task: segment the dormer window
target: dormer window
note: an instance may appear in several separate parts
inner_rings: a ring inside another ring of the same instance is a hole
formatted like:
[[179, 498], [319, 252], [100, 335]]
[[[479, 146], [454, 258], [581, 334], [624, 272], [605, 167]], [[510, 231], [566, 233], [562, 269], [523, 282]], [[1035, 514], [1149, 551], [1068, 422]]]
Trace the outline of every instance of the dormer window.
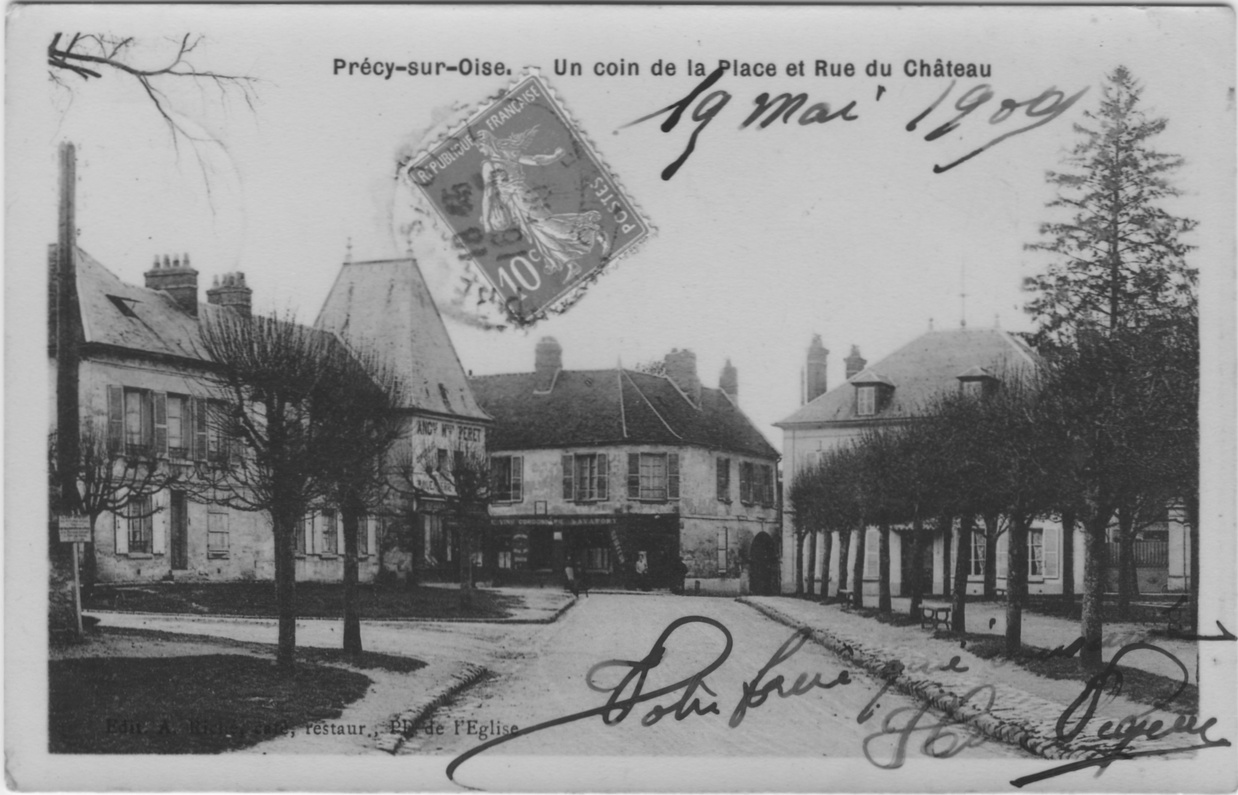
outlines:
[[876, 397], [877, 386], [863, 386], [858, 388], [857, 399], [857, 414], [860, 416], [871, 416], [876, 414]]
[[992, 394], [996, 391], [999, 381], [988, 369], [978, 366], [974, 366], [955, 377], [959, 380], [961, 394], [968, 397], [982, 398]]
[[877, 415], [888, 407], [891, 403], [895, 385], [890, 379], [870, 369], [866, 369], [852, 377], [849, 381], [856, 389], [856, 415], [862, 417], [869, 417]]

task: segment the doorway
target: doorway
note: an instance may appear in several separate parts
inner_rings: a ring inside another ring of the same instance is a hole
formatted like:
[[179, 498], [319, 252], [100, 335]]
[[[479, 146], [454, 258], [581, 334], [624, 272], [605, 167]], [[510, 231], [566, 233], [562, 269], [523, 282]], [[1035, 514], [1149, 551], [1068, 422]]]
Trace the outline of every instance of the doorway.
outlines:
[[184, 492], [173, 490], [171, 494], [170, 508], [171, 554], [171, 566], [173, 570], [188, 570], [188, 527], [187, 504]]

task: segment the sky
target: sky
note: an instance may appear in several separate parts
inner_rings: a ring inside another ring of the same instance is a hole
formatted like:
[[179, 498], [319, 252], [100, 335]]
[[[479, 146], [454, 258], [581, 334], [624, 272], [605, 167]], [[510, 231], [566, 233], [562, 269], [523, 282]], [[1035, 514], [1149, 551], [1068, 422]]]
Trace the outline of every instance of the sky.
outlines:
[[[772, 425], [800, 405], [800, 370], [813, 333], [830, 349], [828, 385], [839, 385], [850, 345], [874, 362], [933, 327], [1031, 328], [1019, 284], [1048, 263], [1023, 247], [1036, 240], [1054, 190], [1043, 178], [1080, 139], [1073, 126], [1098, 102], [1104, 74], [1123, 63], [1145, 84], [1144, 106], [1171, 121], [1157, 146], [1187, 158], [1175, 181], [1185, 194], [1168, 209], [1200, 221], [1191, 262], [1201, 270], [1208, 339], [1233, 334], [1234, 135], [1232, 13], [1226, 9], [680, 7], [631, 9], [619, 7], [307, 7], [295, 11], [243, 6], [10, 8], [7, 63], [7, 276], [11, 312], [39, 305], [46, 245], [55, 241], [56, 144], [67, 139], [78, 145], [78, 243], [121, 277], [138, 284], [155, 255], [189, 253], [204, 292], [214, 276], [238, 269], [246, 274], [257, 310], [292, 311], [312, 323], [349, 249], [354, 260], [403, 256], [410, 246], [441, 303], [454, 291], [463, 268], [416, 190], [395, 178], [397, 157], [416, 150], [514, 80], [510, 77], [334, 74], [334, 62], [485, 61], [541, 73], [656, 233], [634, 253], [612, 264], [574, 307], [527, 330], [484, 330], [451, 320], [449, 328], [464, 366], [476, 374], [530, 370], [537, 339], [557, 337], [567, 369], [630, 366], [660, 358], [674, 347], [694, 350], [703, 384], [714, 387], [726, 358], [738, 368], [740, 405], [777, 447], [782, 433]], [[175, 142], [138, 83], [112, 72], [93, 80], [50, 81], [43, 54], [53, 32], [64, 30], [135, 37], [143, 64], [162, 64], [185, 33], [204, 36], [192, 57], [196, 67], [255, 77], [250, 105], [241, 92], [185, 79], [160, 81], [169, 110], [195, 140]], [[776, 77], [726, 75], [714, 86], [731, 97], [700, 131], [694, 151], [670, 181], [660, 173], [687, 145], [695, 103], [669, 133], [655, 120], [624, 126], [684, 98], [703, 78], [685, 74], [688, 59], [714, 67], [719, 59], [775, 66]], [[803, 92], [856, 119], [741, 127], [759, 93]], [[906, 61], [987, 64], [991, 77], [950, 79], [905, 74]], [[994, 138], [1045, 119], [1025, 114], [1087, 90], [1050, 119], [942, 173], [933, 172]], [[933, 142], [924, 136], [959, 113], [954, 104], [977, 98], [984, 82], [994, 96]], [[638, 76], [594, 76], [594, 63], [638, 63]], [[1026, 104], [1053, 87], [1061, 93], [992, 121], [1003, 98]], [[814, 76], [816, 62], [855, 66], [856, 76]], [[556, 62], [580, 62], [584, 75], [555, 75]], [[891, 66], [888, 78], [862, 73], [872, 60]], [[674, 77], [650, 73], [657, 60], [678, 65]], [[912, 133], [906, 124], [944, 95]], [[787, 75], [787, 65], [803, 61], [809, 76]]]

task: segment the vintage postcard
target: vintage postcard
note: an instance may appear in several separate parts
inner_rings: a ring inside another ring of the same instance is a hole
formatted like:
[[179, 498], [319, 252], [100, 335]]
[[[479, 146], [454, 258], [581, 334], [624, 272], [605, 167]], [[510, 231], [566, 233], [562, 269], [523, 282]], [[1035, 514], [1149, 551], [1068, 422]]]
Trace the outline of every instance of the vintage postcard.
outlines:
[[1225, 6], [127, 5], [12, 4], [8, 8], [6, 71], [5, 774], [14, 790], [599, 791], [1233, 791], [1238, 788], [1235, 579], [1235, 13]]

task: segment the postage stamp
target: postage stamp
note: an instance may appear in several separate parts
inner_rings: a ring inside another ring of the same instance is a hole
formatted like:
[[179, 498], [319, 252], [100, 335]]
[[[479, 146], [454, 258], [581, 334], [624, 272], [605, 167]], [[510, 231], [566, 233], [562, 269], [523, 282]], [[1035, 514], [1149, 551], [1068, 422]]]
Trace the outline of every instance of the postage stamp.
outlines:
[[1219, 7], [691, 5], [11, 5], [6, 40], [5, 766], [8, 787], [31, 791], [992, 791], [1233, 792], [1238, 786], [1238, 505], [1234, 11]]
[[648, 236], [651, 228], [556, 102], [541, 77], [530, 75], [468, 120], [464, 128], [402, 168], [407, 177], [421, 189], [453, 235], [484, 274], [508, 315], [517, 323], [527, 323], [584, 282], [597, 276], [607, 263], [626, 254]]

